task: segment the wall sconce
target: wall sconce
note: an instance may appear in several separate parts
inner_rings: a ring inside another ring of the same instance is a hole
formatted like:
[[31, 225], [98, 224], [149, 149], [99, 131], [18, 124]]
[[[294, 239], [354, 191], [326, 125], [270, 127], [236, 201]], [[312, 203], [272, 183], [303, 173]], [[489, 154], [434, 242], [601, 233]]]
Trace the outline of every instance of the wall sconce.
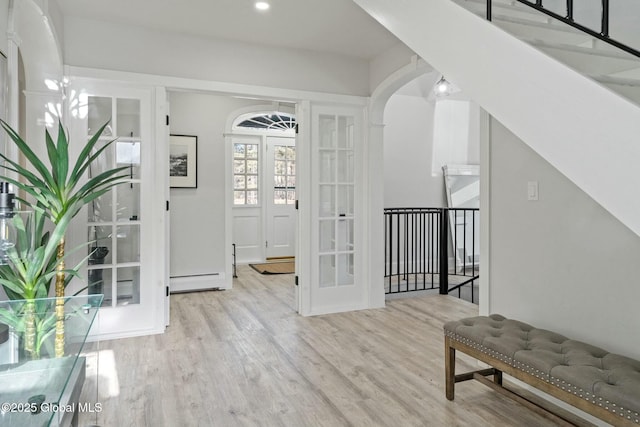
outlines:
[[450, 82], [449, 82], [442, 76], [434, 86], [434, 92], [436, 97], [441, 97], [450, 95], [452, 91], [452, 86]]
[[5, 265], [9, 263], [9, 251], [15, 246], [16, 236], [16, 231], [12, 219], [15, 213], [15, 194], [10, 192], [9, 183], [5, 182], [0, 182], [0, 265]]

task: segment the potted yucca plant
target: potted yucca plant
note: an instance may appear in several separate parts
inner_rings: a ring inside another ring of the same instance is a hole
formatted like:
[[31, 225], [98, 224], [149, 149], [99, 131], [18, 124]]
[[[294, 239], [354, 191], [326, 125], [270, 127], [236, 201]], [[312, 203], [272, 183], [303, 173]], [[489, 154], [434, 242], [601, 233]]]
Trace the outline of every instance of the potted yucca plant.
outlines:
[[[45, 217], [43, 211], [37, 210], [24, 221], [20, 214], [15, 215], [11, 220], [16, 232], [16, 241], [14, 246], [5, 251], [9, 262], [0, 266], [0, 282], [10, 300], [22, 300], [20, 304], [12, 305], [13, 309], [0, 309], [0, 320], [11, 327], [22, 339], [22, 348], [26, 356], [32, 359], [39, 359], [42, 345], [55, 329], [56, 316], [48, 314], [46, 309], [37, 307], [40, 301], [49, 296], [49, 288], [53, 278], [56, 274], [56, 251], [58, 242], [62, 237], [70, 219], [67, 214], [51, 232], [45, 231]], [[65, 270], [67, 283], [76, 275], [80, 264], [75, 269]]]
[[0, 179], [12, 184], [25, 193], [27, 197], [18, 199], [24, 204], [35, 210], [41, 210], [53, 222], [58, 232], [53, 242], [56, 243], [55, 284], [56, 309], [56, 324], [55, 351], [56, 357], [62, 357], [64, 353], [64, 305], [65, 287], [68, 282], [65, 278], [65, 234], [69, 221], [76, 216], [82, 207], [106, 193], [113, 187], [123, 182], [127, 175], [122, 173], [127, 167], [116, 168], [104, 171], [96, 176], [82, 180], [90, 165], [116, 140], [109, 141], [97, 149], [97, 145], [108, 121], [97, 131], [82, 148], [73, 165], [70, 161], [68, 136], [60, 122], [58, 126], [57, 142], [54, 142], [48, 129], [45, 134], [45, 143], [50, 169], [45, 163], [16, 132], [5, 122], [0, 120], [1, 125], [26, 161], [26, 167], [0, 153], [0, 157], [6, 162], [1, 167], [18, 175], [18, 179], [0, 175]]

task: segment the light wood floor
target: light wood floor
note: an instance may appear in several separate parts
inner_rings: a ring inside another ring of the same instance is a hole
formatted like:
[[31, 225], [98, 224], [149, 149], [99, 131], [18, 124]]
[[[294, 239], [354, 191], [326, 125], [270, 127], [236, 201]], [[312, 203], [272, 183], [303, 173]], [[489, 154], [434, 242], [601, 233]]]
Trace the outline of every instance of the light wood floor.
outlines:
[[[100, 342], [99, 401], [103, 408], [97, 419], [98, 424], [105, 427], [120, 426], [418, 426], [545, 426], [554, 424], [471, 380], [457, 385], [455, 402], [446, 401], [444, 394], [444, 350], [442, 328], [444, 321], [477, 314], [477, 306], [452, 297], [437, 295], [388, 301], [387, 308], [305, 318], [297, 315], [293, 309], [293, 275], [260, 275], [248, 267], [240, 266], [233, 290], [180, 294], [171, 296], [171, 325], [163, 335]], [[462, 362], [460, 368], [473, 368], [474, 364]]]

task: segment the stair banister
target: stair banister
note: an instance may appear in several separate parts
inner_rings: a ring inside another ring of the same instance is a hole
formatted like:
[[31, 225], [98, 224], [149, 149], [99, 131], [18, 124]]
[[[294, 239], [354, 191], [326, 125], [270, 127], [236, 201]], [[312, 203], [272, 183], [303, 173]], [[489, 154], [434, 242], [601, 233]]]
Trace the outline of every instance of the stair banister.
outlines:
[[[565, 23], [586, 33], [593, 37], [603, 41], [635, 56], [640, 58], [640, 50], [636, 49], [610, 37], [610, 0], [601, 0], [602, 4], [601, 17], [601, 27], [599, 32], [578, 23], [574, 19], [574, 5], [573, 0], [566, 0], [566, 8], [567, 12], [566, 17], [545, 8], [542, 0], [535, 0], [535, 2], [524, 0], [515, 0], [518, 2]], [[486, 19], [492, 22], [492, 0], [486, 0]]]

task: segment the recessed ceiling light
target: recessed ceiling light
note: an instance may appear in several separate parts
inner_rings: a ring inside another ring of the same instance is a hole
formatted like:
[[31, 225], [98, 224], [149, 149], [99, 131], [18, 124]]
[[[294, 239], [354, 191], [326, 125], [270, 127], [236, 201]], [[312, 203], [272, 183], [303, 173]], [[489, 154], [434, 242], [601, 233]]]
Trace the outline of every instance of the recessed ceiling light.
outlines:
[[270, 6], [269, 3], [261, 1], [255, 3], [255, 8], [262, 11], [267, 10], [271, 7]]

